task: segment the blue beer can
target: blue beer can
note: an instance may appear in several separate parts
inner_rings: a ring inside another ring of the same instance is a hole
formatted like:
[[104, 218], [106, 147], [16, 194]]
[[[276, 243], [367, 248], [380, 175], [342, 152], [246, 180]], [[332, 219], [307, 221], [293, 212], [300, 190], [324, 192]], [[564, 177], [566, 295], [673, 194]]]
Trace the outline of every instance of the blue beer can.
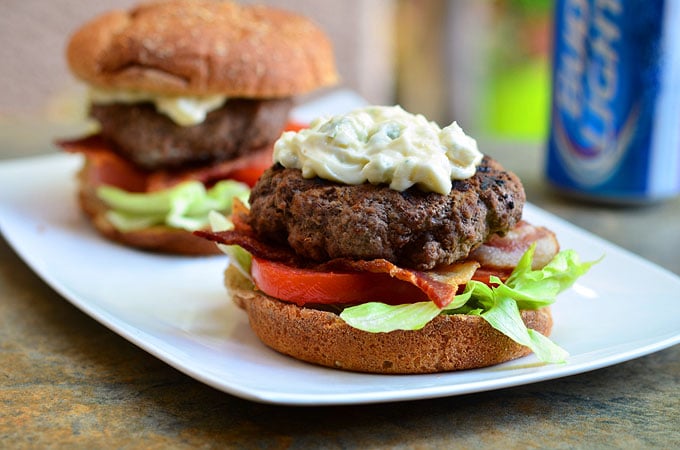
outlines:
[[549, 182], [560, 190], [590, 199], [619, 203], [646, 203], [668, 198], [680, 193], [680, 0], [557, 0], [555, 7], [552, 76], [551, 122], [546, 161], [546, 171]]

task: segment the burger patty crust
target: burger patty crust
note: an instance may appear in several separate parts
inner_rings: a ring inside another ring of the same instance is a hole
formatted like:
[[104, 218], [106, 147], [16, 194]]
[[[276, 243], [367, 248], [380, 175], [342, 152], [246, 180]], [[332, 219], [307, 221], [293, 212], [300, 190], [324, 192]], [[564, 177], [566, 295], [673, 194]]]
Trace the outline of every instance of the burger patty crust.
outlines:
[[335, 258], [368, 259], [384, 258], [401, 267], [424, 270], [452, 263], [463, 258], [494, 233], [504, 234], [520, 220], [526, 195], [520, 180], [515, 174], [504, 170], [500, 164], [489, 157], [485, 157], [479, 166], [475, 175], [467, 180], [454, 181], [452, 191], [447, 195], [422, 191], [416, 187], [400, 192], [381, 185], [363, 184], [350, 186], [327, 181], [319, 178], [304, 179], [299, 169], [287, 169], [277, 164], [265, 172], [251, 192], [249, 223], [260, 239], [278, 244], [288, 244], [300, 257], [319, 262]]
[[145, 170], [171, 169], [193, 164], [206, 164], [233, 159], [246, 153], [252, 149], [267, 146], [276, 140], [285, 126], [292, 103], [291, 98], [262, 100], [240, 99], [230, 99], [220, 108], [209, 113], [204, 122], [191, 126], [179, 126], [165, 115], [158, 113], [152, 103], [126, 104], [92, 104], [89, 114], [100, 123], [102, 135], [114, 143], [119, 154]]

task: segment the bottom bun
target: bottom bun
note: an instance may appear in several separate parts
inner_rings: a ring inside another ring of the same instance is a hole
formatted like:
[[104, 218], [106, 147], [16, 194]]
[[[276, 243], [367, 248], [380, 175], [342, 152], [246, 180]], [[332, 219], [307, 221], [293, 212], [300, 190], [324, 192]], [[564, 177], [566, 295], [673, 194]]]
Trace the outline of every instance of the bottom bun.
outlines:
[[[253, 289], [253, 285], [234, 266], [229, 266], [225, 273], [225, 284], [231, 295], [233, 301], [247, 312], [251, 327], [262, 342], [276, 351], [310, 363], [352, 371], [388, 374], [413, 374], [452, 371], [484, 367], [498, 364], [531, 354], [530, 349], [517, 343], [493, 328], [482, 317], [467, 315], [439, 315], [421, 330], [411, 331], [399, 330], [387, 333], [372, 333], [359, 330], [347, 325], [336, 313], [298, 306], [280, 301]], [[526, 326], [548, 336], [553, 323], [549, 307], [536, 310], [522, 310], [521, 315]]]
[[78, 200], [80, 206], [100, 234], [109, 239], [127, 246], [155, 252], [191, 256], [221, 254], [219, 248], [212, 242], [194, 235], [189, 231], [163, 226], [154, 226], [138, 230], [124, 232], [118, 231], [106, 217], [107, 207], [97, 196], [95, 187], [84, 181], [88, 178], [83, 173], [88, 169], [84, 168], [80, 173], [78, 179], [79, 183]]

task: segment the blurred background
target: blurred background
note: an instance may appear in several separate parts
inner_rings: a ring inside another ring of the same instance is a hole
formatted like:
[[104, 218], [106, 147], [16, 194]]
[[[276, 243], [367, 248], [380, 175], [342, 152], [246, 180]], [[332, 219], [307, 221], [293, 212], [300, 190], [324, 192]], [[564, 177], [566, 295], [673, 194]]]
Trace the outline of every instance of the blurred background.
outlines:
[[[423, 114], [443, 126], [455, 120], [469, 133], [477, 137], [544, 141], [547, 131], [549, 86], [549, 31], [552, 2], [547, 0], [346, 0], [341, 2], [304, 0], [259, 0], [264, 3], [300, 12], [312, 18], [329, 34], [334, 44], [343, 85], [357, 92], [373, 104], [400, 104], [409, 111]], [[66, 133], [84, 112], [84, 86], [70, 75], [64, 60], [64, 49], [70, 33], [94, 15], [113, 8], [127, 8], [137, 0], [101, 0], [94, 2], [78, 0], [3, 0], [0, 18], [0, 86], [0, 127], [26, 127], [25, 134], [29, 135], [35, 126], [52, 127], [57, 134]]]

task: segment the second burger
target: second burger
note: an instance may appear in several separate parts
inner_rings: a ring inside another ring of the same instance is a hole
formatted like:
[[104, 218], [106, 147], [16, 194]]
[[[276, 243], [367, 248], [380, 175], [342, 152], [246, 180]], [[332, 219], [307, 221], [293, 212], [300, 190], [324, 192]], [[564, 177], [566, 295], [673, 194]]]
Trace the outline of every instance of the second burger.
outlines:
[[294, 97], [338, 82], [332, 47], [326, 35], [306, 17], [263, 6], [243, 6], [228, 2], [174, 0], [140, 5], [129, 11], [111, 11], [91, 20], [73, 34], [66, 50], [70, 70], [90, 87], [90, 115], [98, 122], [101, 131], [88, 137], [59, 143], [65, 150], [85, 154], [85, 164], [78, 176], [80, 205], [99, 232], [106, 237], [132, 247], [181, 254], [207, 254], [216, 252], [215, 246], [192, 235], [191, 231], [205, 227], [209, 210], [229, 211], [233, 196], [247, 198], [248, 190], [271, 161], [273, 143], [287, 126]]

